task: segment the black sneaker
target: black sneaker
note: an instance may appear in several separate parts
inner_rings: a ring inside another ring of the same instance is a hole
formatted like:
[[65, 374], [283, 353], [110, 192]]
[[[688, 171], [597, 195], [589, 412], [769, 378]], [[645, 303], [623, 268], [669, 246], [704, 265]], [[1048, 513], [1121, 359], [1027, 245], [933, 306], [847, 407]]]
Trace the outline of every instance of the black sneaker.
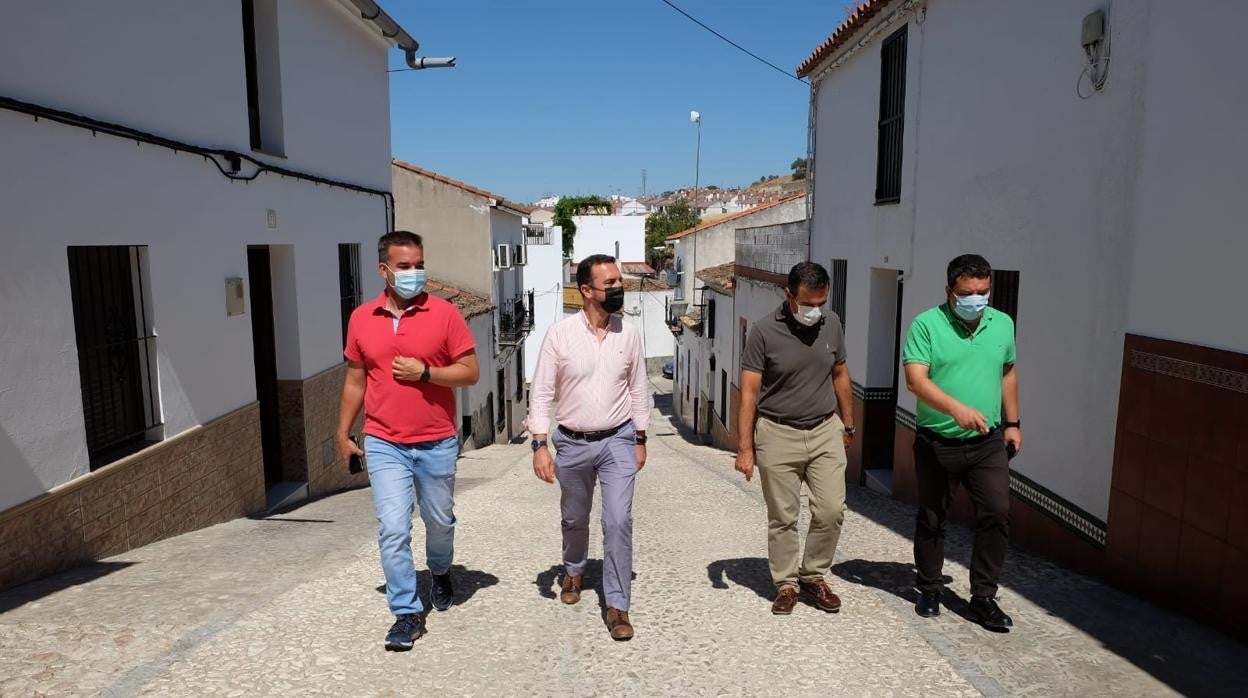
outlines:
[[993, 597], [985, 597], [973, 596], [970, 602], [970, 613], [985, 629], [1001, 632], [1005, 631], [1012, 627], [1012, 619], [1000, 609]]
[[415, 641], [425, 634], [425, 620], [419, 615], [411, 614], [398, 616], [385, 638], [385, 649], [391, 651], [407, 651], [411, 649]]
[[454, 603], [454, 591], [449, 570], [448, 572], [440, 575], [432, 575], [432, 604], [435, 609], [439, 611], [447, 611]]
[[915, 611], [919, 616], [927, 618], [939, 616], [940, 612], [940, 604], [941, 592], [938, 590], [920, 592], [920, 596], [915, 606]]

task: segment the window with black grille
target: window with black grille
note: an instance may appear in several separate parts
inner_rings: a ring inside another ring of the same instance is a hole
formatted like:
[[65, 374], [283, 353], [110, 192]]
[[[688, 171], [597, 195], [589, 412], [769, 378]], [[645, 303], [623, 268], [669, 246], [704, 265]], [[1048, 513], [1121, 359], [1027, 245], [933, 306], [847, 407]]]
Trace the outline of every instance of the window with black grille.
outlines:
[[845, 315], [846, 311], [847, 259], [832, 259], [832, 265], [831, 284], [832, 282], [831, 296], [832, 310], [837, 314], [844, 332], [846, 325]]
[[903, 134], [905, 103], [907, 28], [903, 27], [884, 41], [881, 52], [881, 71], [878, 130], [876, 204], [897, 203], [901, 194]]
[[704, 336], [708, 339], [714, 340], [715, 335], [715, 322], [716, 318], [715, 307], [716, 302], [714, 298], [710, 298], [705, 301], [704, 328]]
[[1018, 310], [1018, 300], [1020, 272], [1016, 271], [994, 269], [992, 273], [992, 282], [990, 298], [990, 306], [1009, 315], [1015, 322], [1015, 327], [1017, 332]]
[[156, 370], [156, 340], [150, 306], [146, 246], [75, 246], [68, 248], [69, 275], [88, 453], [92, 470], [133, 451], [152, 437], [151, 431], [162, 424]]
[[727, 374], [726, 370], [721, 370], [719, 413], [720, 420], [722, 424], [727, 425], [727, 421], [726, 417], [727, 411]]
[[352, 311], [362, 303], [360, 255], [360, 243], [348, 243], [338, 245], [339, 257], [340, 307], [342, 331], [342, 340], [345, 347], [348, 325]]

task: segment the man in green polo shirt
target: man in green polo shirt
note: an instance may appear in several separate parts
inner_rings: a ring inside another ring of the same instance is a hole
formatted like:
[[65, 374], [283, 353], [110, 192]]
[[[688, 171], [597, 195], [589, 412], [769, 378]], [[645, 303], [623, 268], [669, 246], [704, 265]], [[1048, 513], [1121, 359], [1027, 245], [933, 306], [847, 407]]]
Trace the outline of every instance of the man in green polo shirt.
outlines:
[[919, 500], [914, 546], [919, 598], [915, 610], [923, 618], [939, 615], [946, 513], [958, 486], [964, 483], [975, 507], [976, 523], [970, 571], [972, 615], [987, 629], [1005, 632], [1013, 622], [996, 604], [997, 582], [1008, 548], [1009, 458], [1022, 447], [1015, 356], [1014, 322], [1008, 315], [988, 306], [992, 274], [990, 264], [980, 255], [968, 254], [952, 259], [947, 268], [946, 302], [920, 314], [911, 325], [903, 353], [908, 388], [918, 399], [914, 451]]

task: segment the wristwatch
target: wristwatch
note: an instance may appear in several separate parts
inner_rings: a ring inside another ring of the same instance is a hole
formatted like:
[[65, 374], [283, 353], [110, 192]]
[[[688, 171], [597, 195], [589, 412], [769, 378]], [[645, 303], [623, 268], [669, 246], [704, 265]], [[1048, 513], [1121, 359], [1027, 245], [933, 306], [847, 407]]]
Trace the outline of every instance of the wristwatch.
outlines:
[[537, 440], [535, 439], [531, 441], [531, 445], [533, 452], [536, 452], [542, 448], [546, 447], [548, 443], [547, 440]]
[[426, 383], [430, 381], [431, 377], [430, 366], [426, 364], [422, 373], [419, 379], [420, 381]]
[[856, 433], [856, 426], [852, 425], [844, 426], [844, 432], [853, 437]]
[[635, 434], [635, 444], [642, 446], [646, 445], [648, 438], [646, 435], [640, 434]]
[[1009, 428], [1021, 428], [1021, 420], [1016, 421], [1006, 421], [1003, 423], [1003, 427], [1008, 429]]

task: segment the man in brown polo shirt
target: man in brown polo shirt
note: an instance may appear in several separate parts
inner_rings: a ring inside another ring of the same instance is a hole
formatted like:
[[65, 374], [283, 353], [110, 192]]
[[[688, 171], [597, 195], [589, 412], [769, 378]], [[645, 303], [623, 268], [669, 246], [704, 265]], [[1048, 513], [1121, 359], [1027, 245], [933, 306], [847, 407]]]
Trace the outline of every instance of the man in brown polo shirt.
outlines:
[[[840, 610], [840, 600], [824, 579], [831, 566], [844, 519], [846, 450], [853, 437], [852, 390], [842, 328], [837, 315], [821, 310], [829, 295], [828, 271], [814, 262], [797, 263], [789, 273], [785, 302], [774, 312], [753, 323], [742, 357], [739, 445], [735, 468], [750, 480], [757, 465], [768, 512], [768, 554], [771, 576], [779, 592], [771, 609], [777, 615], [790, 615], [801, 590], [808, 592], [817, 607], [830, 613]], [[808, 486], [811, 520], [804, 553], [799, 561], [800, 542], [797, 524], [800, 508], [800, 492], [803, 481]]]

